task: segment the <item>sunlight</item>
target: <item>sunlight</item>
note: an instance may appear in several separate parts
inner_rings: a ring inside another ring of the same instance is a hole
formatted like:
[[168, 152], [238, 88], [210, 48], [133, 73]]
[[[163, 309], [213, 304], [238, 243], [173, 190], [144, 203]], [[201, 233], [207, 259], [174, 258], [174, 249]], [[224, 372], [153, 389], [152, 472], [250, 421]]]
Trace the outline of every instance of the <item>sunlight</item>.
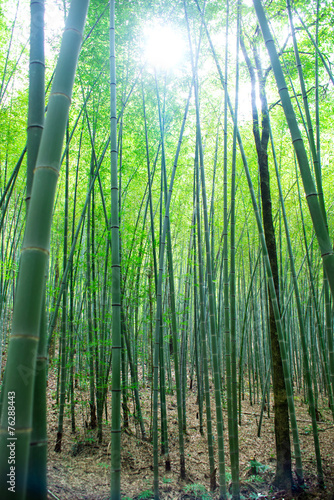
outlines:
[[[45, 36], [47, 41], [52, 41], [55, 36], [60, 36], [64, 28], [64, 19], [63, 4], [61, 4], [55, 0], [45, 0], [45, 13], [44, 17], [45, 25]], [[16, 22], [16, 29], [15, 36], [21, 43], [25, 44], [29, 38], [30, 26], [30, 13], [28, 0], [25, 0], [19, 4]], [[3, 13], [7, 21], [10, 27], [14, 19], [17, 7], [17, 2], [7, 2], [3, 4]], [[40, 23], [40, 19], [37, 18], [33, 21], [38, 24]]]
[[160, 23], [156, 23], [153, 25], [149, 26], [144, 30], [145, 38], [145, 58], [148, 62], [148, 63], [156, 68], [167, 70], [177, 66], [181, 62], [185, 52], [185, 41], [182, 35], [174, 28], [168, 25]]
[[53, 1], [47, 0], [45, 10], [45, 27], [46, 33], [51, 40], [55, 36], [62, 34], [65, 24], [65, 20], [63, 6]]

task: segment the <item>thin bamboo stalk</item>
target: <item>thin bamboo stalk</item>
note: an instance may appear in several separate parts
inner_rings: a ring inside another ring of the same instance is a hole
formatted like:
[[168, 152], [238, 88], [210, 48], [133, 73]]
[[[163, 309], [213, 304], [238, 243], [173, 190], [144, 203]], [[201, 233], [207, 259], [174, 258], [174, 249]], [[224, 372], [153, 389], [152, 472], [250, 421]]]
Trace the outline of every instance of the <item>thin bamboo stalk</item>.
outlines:
[[161, 249], [159, 257], [159, 271], [157, 295], [157, 303], [156, 322], [154, 344], [153, 367], [154, 374], [153, 387], [153, 459], [154, 481], [154, 496], [155, 500], [159, 500], [159, 482], [158, 459], [158, 379], [159, 357], [160, 322], [162, 311], [162, 288], [164, 261], [164, 255], [165, 243], [168, 225], [169, 211], [174, 181], [181, 144], [191, 96], [192, 86], [191, 86], [184, 113], [179, 139], [169, 186], [167, 201], [166, 202], [163, 229], [161, 239]]
[[112, 281], [112, 412], [111, 435], [111, 500], [120, 500], [121, 494], [120, 488], [121, 484], [121, 394], [121, 295], [120, 272], [119, 222], [119, 206], [117, 159], [117, 123], [116, 100], [116, 71], [115, 48], [115, 0], [111, 0], [110, 5], [110, 122], [110, 151], [111, 173], [111, 212], [110, 227], [112, 244], [111, 249]]

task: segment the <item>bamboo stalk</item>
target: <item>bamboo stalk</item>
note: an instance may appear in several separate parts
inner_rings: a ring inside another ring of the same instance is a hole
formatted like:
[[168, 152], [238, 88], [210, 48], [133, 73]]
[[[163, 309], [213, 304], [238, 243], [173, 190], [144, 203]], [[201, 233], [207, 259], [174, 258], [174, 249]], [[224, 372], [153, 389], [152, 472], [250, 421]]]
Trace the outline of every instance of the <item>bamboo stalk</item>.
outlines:
[[0, 434], [0, 486], [4, 500], [12, 497], [12, 492], [8, 490], [7, 478], [8, 466], [8, 427], [9, 396], [14, 394], [16, 419], [15, 424], [16, 474], [15, 487], [16, 499], [23, 500], [25, 496], [28, 466], [28, 454], [32, 421], [32, 403], [37, 351], [42, 304], [44, 276], [49, 253], [52, 213], [56, 187], [59, 173], [61, 152], [68, 115], [76, 67], [82, 40], [82, 34], [88, 6], [88, 0], [72, 0], [70, 10], [63, 37], [56, 71], [49, 102], [48, 111], [40, 145], [21, 255], [20, 269], [14, 307], [12, 330], [8, 351], [4, 389], [4, 405], [2, 411]]

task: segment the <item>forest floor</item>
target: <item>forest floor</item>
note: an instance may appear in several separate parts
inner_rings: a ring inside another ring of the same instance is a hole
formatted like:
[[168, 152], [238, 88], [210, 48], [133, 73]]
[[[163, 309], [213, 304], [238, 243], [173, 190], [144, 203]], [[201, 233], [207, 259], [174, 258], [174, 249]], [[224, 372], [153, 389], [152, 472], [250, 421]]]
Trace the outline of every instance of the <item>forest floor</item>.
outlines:
[[[301, 445], [305, 483], [302, 490], [296, 491], [291, 495], [272, 486], [275, 469], [275, 450], [272, 411], [270, 416], [264, 415], [260, 438], [257, 437], [260, 408], [259, 404], [250, 405], [247, 396], [242, 403], [242, 424], [239, 428], [239, 435], [241, 494], [243, 499], [278, 500], [302, 500], [311, 499], [334, 500], [334, 426], [330, 411], [326, 408], [320, 408], [319, 435], [325, 483], [325, 488], [321, 490], [317, 484], [316, 465], [310, 417], [301, 397], [295, 397], [295, 405]], [[109, 500], [110, 480], [110, 421], [104, 423], [103, 443], [99, 445], [97, 441], [97, 432], [87, 428], [88, 416], [87, 389], [76, 389], [77, 404], [76, 409], [76, 433], [72, 435], [69, 409], [66, 410], [61, 454], [54, 451], [57, 430], [58, 408], [55, 402], [56, 386], [56, 377], [52, 369], [49, 373], [48, 394], [48, 499], [71, 500]], [[186, 480], [181, 481], [179, 473], [178, 439], [176, 395], [167, 395], [168, 429], [171, 470], [166, 472], [162, 457], [160, 461], [160, 499], [173, 500], [206, 500], [218, 498], [218, 490], [209, 494], [210, 483], [207, 444], [205, 433], [205, 412], [204, 417], [204, 437], [199, 432], [197, 394], [196, 387], [187, 393], [187, 433], [185, 437]], [[121, 482], [122, 498], [141, 500], [152, 498], [153, 480], [153, 459], [152, 442], [142, 441], [133, 416], [133, 402], [129, 399], [130, 418], [129, 429], [122, 431], [121, 446]], [[149, 432], [151, 406], [150, 387], [140, 388], [140, 393], [143, 415]], [[255, 460], [262, 464], [257, 475], [251, 475], [251, 460]], [[230, 471], [227, 430], [225, 433], [226, 471]], [[227, 428], [227, 414], [224, 410], [225, 428]], [[211, 406], [214, 414], [214, 400]], [[110, 413], [110, 401], [107, 407]]]

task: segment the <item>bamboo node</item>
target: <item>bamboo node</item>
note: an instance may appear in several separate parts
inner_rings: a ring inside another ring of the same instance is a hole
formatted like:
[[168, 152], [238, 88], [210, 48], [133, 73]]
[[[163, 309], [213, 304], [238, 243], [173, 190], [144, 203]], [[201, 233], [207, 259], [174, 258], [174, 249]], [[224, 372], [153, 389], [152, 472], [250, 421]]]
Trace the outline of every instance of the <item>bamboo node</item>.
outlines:
[[45, 65], [44, 61], [36, 59], [32, 60], [31, 60], [29, 64], [31, 65], [34, 64], [38, 64], [42, 65], [45, 69]]
[[63, 92], [59, 92], [59, 91], [57, 92], [52, 92], [51, 96], [50, 94], [50, 100], [51, 98], [51, 97], [59, 95], [64, 97], [67, 98], [71, 106], [71, 97], [65, 93]]
[[42, 165], [38, 165], [40, 166], [36, 166], [35, 170], [34, 168], [34, 173], [39, 169], [48, 169], [54, 172], [57, 176], [58, 179], [59, 175], [59, 170], [56, 168], [52, 166]]
[[10, 338], [13, 339], [28, 339], [36, 341], [39, 341], [39, 335], [33, 335], [17, 334], [11, 333]]
[[41, 124], [36, 123], [32, 123], [27, 126], [27, 131], [32, 128], [34, 127], [39, 128], [43, 130], [44, 128], [45, 127]]
[[22, 254], [25, 251], [38, 251], [43, 253], [49, 256], [49, 252], [50, 253], [48, 249], [46, 249], [39, 247], [34, 247], [30, 246], [32, 247], [23, 247], [22, 250]]
[[83, 38], [82, 33], [81, 31], [73, 27], [67, 27], [69, 28], [65, 28], [64, 32], [67, 31], [72, 31], [79, 34], [81, 39]]

